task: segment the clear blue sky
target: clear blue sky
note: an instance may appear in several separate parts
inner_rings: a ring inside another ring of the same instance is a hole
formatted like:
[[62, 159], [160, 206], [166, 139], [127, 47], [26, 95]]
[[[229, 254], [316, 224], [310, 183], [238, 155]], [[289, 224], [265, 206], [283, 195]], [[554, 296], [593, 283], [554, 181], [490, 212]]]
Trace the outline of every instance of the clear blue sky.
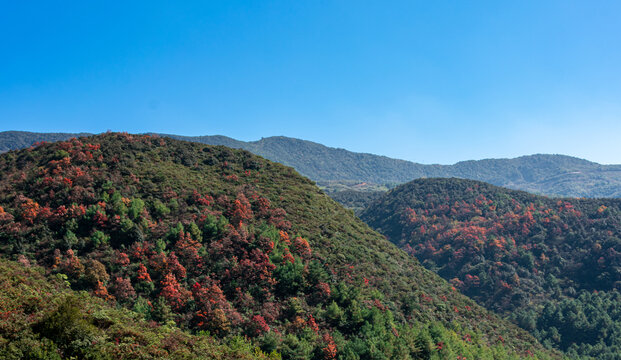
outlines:
[[96, 5], [81, 1], [4, 1], [0, 13], [0, 130], [91, 132], [113, 131], [174, 133], [188, 135], [221, 134], [247, 141], [274, 135], [297, 137], [351, 150], [374, 153], [426, 163], [452, 163], [460, 160], [516, 156], [535, 153], [562, 153], [604, 163], [621, 163], [621, 2], [617, 1], [311, 1], [109, 1]]

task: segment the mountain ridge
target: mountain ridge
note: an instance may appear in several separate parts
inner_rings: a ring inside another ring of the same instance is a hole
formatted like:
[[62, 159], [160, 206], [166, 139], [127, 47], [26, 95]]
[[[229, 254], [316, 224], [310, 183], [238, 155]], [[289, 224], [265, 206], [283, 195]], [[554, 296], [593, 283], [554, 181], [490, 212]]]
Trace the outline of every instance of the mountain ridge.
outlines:
[[[164, 134], [156, 134], [176, 139], [243, 149], [277, 162], [293, 167], [303, 175], [307, 176], [324, 188], [330, 194], [338, 192], [342, 186], [349, 190], [357, 190], [351, 186], [361, 183], [368, 183], [390, 187], [418, 178], [431, 177], [456, 177], [487, 182], [495, 185], [549, 196], [586, 197], [621, 197], [621, 165], [604, 165], [580, 158], [557, 154], [536, 154], [510, 158], [471, 160], [461, 161], [451, 165], [423, 164], [367, 153], [352, 152], [345, 149], [329, 147], [315, 142], [283, 136], [275, 136], [247, 142], [220, 135], [208, 136], [188, 136]], [[52, 141], [63, 140], [84, 134], [56, 133], [48, 134], [11, 131], [12, 132], [0, 132], [0, 151], [7, 151], [30, 146], [34, 141], [42, 141], [48, 138]]]

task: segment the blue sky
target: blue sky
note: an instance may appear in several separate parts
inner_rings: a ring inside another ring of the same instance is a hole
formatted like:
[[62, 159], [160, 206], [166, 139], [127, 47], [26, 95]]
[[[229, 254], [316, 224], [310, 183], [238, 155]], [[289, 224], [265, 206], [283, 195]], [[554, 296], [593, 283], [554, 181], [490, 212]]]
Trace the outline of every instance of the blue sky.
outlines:
[[274, 135], [297, 137], [355, 151], [374, 153], [426, 163], [453, 163], [460, 160], [517, 156], [535, 153], [562, 153], [604, 163], [621, 163], [621, 20], [621, 1], [310, 1], [131, 1], [102, 3], [33, 1], [3, 2], [0, 14], [0, 130], [91, 132], [113, 131], [173, 133], [187, 135], [225, 135], [246, 141]]

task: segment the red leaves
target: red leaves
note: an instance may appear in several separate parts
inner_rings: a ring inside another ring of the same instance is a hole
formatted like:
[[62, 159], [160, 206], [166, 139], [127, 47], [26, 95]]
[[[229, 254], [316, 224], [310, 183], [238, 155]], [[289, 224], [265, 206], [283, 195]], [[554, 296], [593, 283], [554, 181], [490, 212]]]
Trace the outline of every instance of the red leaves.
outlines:
[[415, 223], [417, 219], [417, 215], [415, 211], [409, 207], [406, 207], [404, 211], [404, 216], [407, 221], [411, 224], [413, 224]]
[[168, 271], [168, 263], [167, 256], [163, 253], [156, 253], [154, 254], [148, 258], [149, 264], [149, 268], [161, 274], [166, 274]]
[[44, 141], [38, 141], [34, 142], [31, 146], [31, 147], [35, 148], [49, 143], [50, 142]]
[[213, 202], [213, 197], [212, 197], [208, 195], [204, 196], [199, 193], [195, 190], [193, 190], [192, 199], [195, 203], [204, 206], [210, 206]]
[[137, 274], [137, 278], [138, 280], [148, 282], [148, 283], [152, 282], [152, 280], [149, 274], [145, 265], [141, 263], [138, 270]]
[[98, 280], [97, 283], [96, 287], [94, 291], [95, 296], [99, 297], [105, 300], [109, 301], [114, 299], [114, 297], [109, 294], [107, 289], [103, 284], [102, 282]]
[[69, 216], [76, 218], [78, 218], [84, 216], [86, 212], [86, 208], [84, 204], [76, 205], [78, 204], [72, 204], [69, 209], [68, 212]]
[[48, 162], [48, 168], [51, 169], [53, 174], [57, 174], [62, 173], [63, 169], [67, 169], [71, 164], [71, 158], [67, 156], [59, 160], [52, 160]]
[[466, 274], [465, 277], [465, 284], [468, 286], [475, 286], [475, 287], [480, 285], [480, 281], [479, 277], [475, 275], [475, 276], [468, 274]]
[[212, 313], [208, 313], [200, 310], [196, 312], [194, 322], [195, 320], [195, 326], [200, 329], [205, 329], [214, 332], [215, 334], [222, 335], [230, 330], [230, 323], [227, 318], [225, 312], [221, 309], [215, 309]]
[[319, 328], [312, 314], [310, 314], [307, 323], [308, 325], [315, 334], [318, 334], [319, 332]]
[[197, 304], [200, 308], [207, 309], [211, 309], [212, 306], [220, 304], [220, 305], [227, 302], [223, 292], [218, 285], [214, 282], [204, 287], [199, 283], [197, 281], [192, 287], [192, 294]]
[[329, 284], [328, 284], [324, 282], [319, 282], [316, 286], [318, 296], [323, 299], [327, 299], [329, 298], [331, 294], [331, 290]]
[[281, 306], [279, 303], [270, 301], [271, 302], [266, 302], [262, 305], [261, 314], [268, 323], [270, 323], [276, 321], [280, 315], [280, 310]]
[[68, 213], [68, 212], [67, 208], [63, 205], [60, 205], [55, 211], [55, 215], [60, 218], [64, 218]]
[[[10, 179], [21, 179], [32, 199], [25, 198], [0, 207], [0, 233], [9, 234], [8, 227], [17, 224], [21, 236], [40, 235], [36, 231], [49, 229], [55, 235], [44, 239], [52, 246], [72, 246], [81, 252], [54, 253], [54, 257], [31, 253], [26, 254], [42, 264], [55, 264], [54, 271], [69, 274], [71, 282], [81, 279], [98, 297], [130, 306], [138, 295], [155, 304], [154, 311], [160, 311], [161, 299], [171, 306], [181, 324], [225, 336], [235, 325], [247, 326], [247, 335], [258, 336], [274, 330], [270, 325], [278, 324], [280, 330], [285, 330], [283, 304], [291, 294], [275, 295], [280, 278], [273, 273], [277, 267], [273, 261], [295, 263], [295, 270], [303, 286], [295, 295], [328, 300], [331, 292], [328, 284], [309, 281], [308, 261], [314, 255], [308, 241], [291, 233], [284, 209], [272, 208], [272, 203], [252, 188], [241, 188], [234, 197], [219, 196], [216, 202], [206, 187], [196, 189], [179, 187], [176, 192], [162, 183], [162, 188], [151, 188], [152, 174], [133, 170], [132, 163], [142, 161], [141, 157], [132, 158], [121, 152], [115, 154], [106, 149], [105, 168], [94, 160], [101, 157], [100, 145], [70, 141], [60, 145], [49, 145], [47, 164], [17, 173]], [[170, 210], [165, 216], [153, 217], [148, 211], [140, 211], [138, 216], [128, 213], [135, 199], [143, 200], [149, 212], [161, 205]], [[307, 314], [296, 314], [302, 327], [321, 335], [322, 324]], [[106, 277], [95, 274], [92, 264], [97, 261]], [[334, 357], [333, 341], [327, 341], [328, 358]], [[230, 176], [231, 180], [251, 183], [253, 179]], [[213, 187], [214, 194], [224, 192], [222, 188]], [[259, 173], [253, 170], [249, 176], [255, 178]], [[238, 164], [230, 164], [229, 174]], [[244, 317], [235, 308], [244, 309]]]
[[454, 278], [452, 278], [449, 282], [456, 288], [463, 289], [465, 285], [465, 283], [456, 277]]
[[247, 220], [252, 219], [253, 215], [250, 204], [247, 199], [243, 193], [239, 193], [230, 210], [231, 223], [235, 225], [239, 224], [239, 228], [243, 222]]
[[259, 197], [257, 201], [258, 212], [260, 216], [265, 217], [269, 215], [271, 204], [269, 200], [263, 197]]
[[294, 243], [293, 244], [297, 254], [301, 256], [304, 259], [310, 259], [312, 252], [311, 248], [307, 240], [303, 238], [299, 237], [298, 237], [294, 239]]
[[267, 281], [269, 282], [272, 272], [277, 267], [271, 263], [269, 257], [265, 253], [258, 249], [253, 249], [247, 259], [242, 259], [240, 262], [240, 268], [244, 275], [245, 279], [248, 283], [263, 283]]
[[171, 252], [168, 257], [168, 270], [173, 274], [174, 274], [177, 279], [182, 279], [186, 277], [186, 268], [182, 265], [179, 262], [178, 258], [175, 253], [176, 252]]
[[290, 252], [287, 251], [283, 256], [283, 264], [287, 263], [288, 262], [293, 264], [295, 261], [294, 257], [293, 256]]
[[100, 144], [85, 144], [85, 146], [88, 150], [92, 151], [96, 151], [100, 150], [101, 146]]
[[323, 358], [327, 360], [334, 359], [336, 358], [337, 354], [337, 348], [335, 343], [332, 337], [328, 332], [324, 333], [322, 338], [324, 345], [322, 349]]
[[373, 303], [375, 307], [382, 311], [385, 311], [386, 309], [386, 307], [381, 303], [379, 299], [374, 299]]
[[130, 260], [128, 255], [126, 253], [122, 252], [120, 252], [117, 250], [115, 254], [114, 263], [122, 267], [125, 267], [129, 265], [130, 264]]
[[19, 231], [20, 226], [14, 222], [14, 216], [7, 212], [6, 212], [0, 207], [1, 211], [0, 212], [0, 231], [5, 233], [8, 234], [17, 234]]
[[[134, 242], [130, 247], [129, 251], [131, 255], [134, 260], [143, 260], [147, 254], [148, 250], [150, 250], [149, 247], [149, 243]], [[145, 266], [143, 265], [141, 264], [141, 266]]]
[[254, 315], [251, 320], [248, 326], [249, 330], [249, 331], [252, 335], [257, 337], [261, 335], [270, 331], [270, 328], [263, 317], [264, 316], [258, 315]]
[[61, 269], [67, 274], [71, 276], [76, 279], [84, 273], [84, 266], [79, 259], [74, 253], [73, 249], [69, 249], [66, 253], [66, 258], [61, 265]]
[[161, 282], [162, 289], [160, 293], [167, 301], [170, 306], [175, 310], [179, 311], [184, 307], [190, 295], [190, 292], [181, 286], [173, 274], [169, 273], [164, 278]]
[[291, 224], [289, 221], [285, 220], [286, 214], [284, 210], [280, 208], [277, 208], [272, 210], [268, 222], [278, 228], [281, 229], [287, 230], [291, 228]]
[[282, 230], [279, 232], [280, 240], [281, 242], [287, 245], [289, 245], [291, 244], [289, 236], [287, 232]]
[[131, 283], [130, 279], [126, 278], [116, 277], [112, 285], [112, 290], [117, 299], [122, 300], [131, 300], [136, 298], [136, 293]]
[[425, 301], [426, 302], [431, 303], [433, 302], [433, 298], [429, 296], [424, 293], [420, 293], [420, 296], [421, 300]]
[[23, 220], [30, 224], [33, 224], [36, 218], [39, 213], [40, 205], [33, 200], [24, 196], [20, 195], [18, 199], [21, 203], [21, 216]]
[[101, 228], [103, 228], [106, 224], [108, 222], [108, 218], [105, 212], [102, 208], [98, 208], [96, 212], [93, 215], [93, 216], [92, 220], [95, 225]]
[[197, 241], [191, 238], [189, 233], [180, 232], [178, 240], [175, 245], [177, 252], [183, 261], [189, 266], [193, 268], [198, 268], [202, 267], [202, 262], [198, 252], [202, 245]]

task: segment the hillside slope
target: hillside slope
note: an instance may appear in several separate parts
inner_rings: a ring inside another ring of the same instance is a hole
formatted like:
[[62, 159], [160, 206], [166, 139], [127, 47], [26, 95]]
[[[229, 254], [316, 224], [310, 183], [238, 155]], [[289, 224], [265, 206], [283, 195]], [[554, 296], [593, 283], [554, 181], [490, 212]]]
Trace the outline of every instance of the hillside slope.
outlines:
[[62, 276], [44, 277], [44, 269], [31, 265], [23, 256], [18, 263], [0, 258], [0, 358], [7, 360], [32, 359], [59, 359], [69, 358], [92, 359], [266, 359], [277, 359], [276, 353], [269, 357], [254, 348], [252, 344], [240, 338], [233, 339], [226, 345], [211, 337], [191, 335], [171, 326], [160, 326], [146, 321], [137, 313], [123, 309], [118, 309], [102, 300], [82, 292], [71, 291]]
[[292, 169], [239, 150], [178, 141], [168, 138], [119, 134], [110, 134], [49, 144], [0, 156], [0, 251], [6, 258], [24, 257], [45, 267], [52, 274], [65, 274], [74, 290], [85, 290], [112, 303], [133, 309], [154, 322], [173, 324], [192, 332], [205, 331], [219, 338], [246, 336], [268, 353], [275, 351], [291, 359], [348, 358], [514, 358], [532, 353], [543, 359], [557, 354], [545, 352], [530, 335], [481, 308], [360, 221]]
[[[331, 194], [337, 193], [343, 189], [359, 191], [340, 198], [349, 206], [358, 207], [362, 202], [365, 206], [369, 197], [365, 190], [357, 189], [354, 185], [361, 183], [392, 186], [425, 177], [455, 177], [478, 180], [509, 188], [554, 196], [587, 197], [621, 197], [621, 165], [603, 165], [572, 157], [560, 155], [537, 155], [525, 156], [512, 159], [494, 159], [460, 162], [453, 165], [425, 165], [371, 154], [357, 153], [342, 149], [332, 148], [313, 142], [280, 136], [264, 138], [257, 141], [245, 142], [222, 136], [185, 136], [160, 134], [177, 139], [244, 149], [273, 161], [293, 167], [299, 172], [317, 182]], [[44, 140], [49, 141], [65, 140], [80, 134], [55, 134], [16, 132], [0, 132], [0, 151], [12, 150], [26, 147], [35, 142]]]
[[438, 273], [463, 292], [488, 308], [510, 316], [523, 327], [531, 331], [542, 341], [579, 355], [590, 355], [600, 359], [614, 359], [621, 351], [621, 226], [621, 199], [553, 199], [498, 187], [482, 182], [458, 179], [419, 179], [395, 188], [363, 211], [361, 218], [418, 259], [428, 268]]

